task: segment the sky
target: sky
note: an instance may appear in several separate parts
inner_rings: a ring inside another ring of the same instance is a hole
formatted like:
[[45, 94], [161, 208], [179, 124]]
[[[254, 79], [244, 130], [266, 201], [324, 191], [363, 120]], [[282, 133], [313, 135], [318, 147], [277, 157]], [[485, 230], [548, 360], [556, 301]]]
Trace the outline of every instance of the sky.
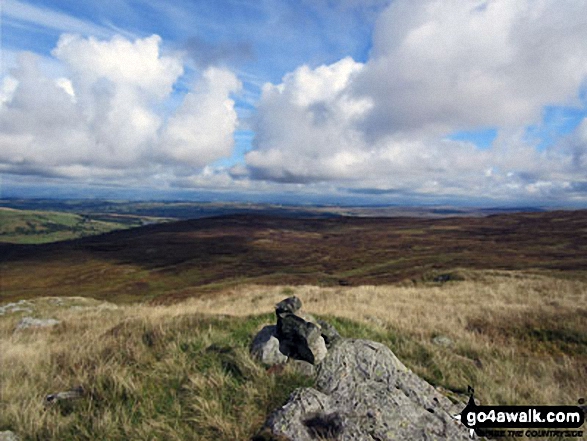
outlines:
[[587, 207], [587, 0], [147, 0], [2, 0], [0, 27], [0, 197], [82, 197], [215, 200], [292, 203], [511, 206], [517, 205]]

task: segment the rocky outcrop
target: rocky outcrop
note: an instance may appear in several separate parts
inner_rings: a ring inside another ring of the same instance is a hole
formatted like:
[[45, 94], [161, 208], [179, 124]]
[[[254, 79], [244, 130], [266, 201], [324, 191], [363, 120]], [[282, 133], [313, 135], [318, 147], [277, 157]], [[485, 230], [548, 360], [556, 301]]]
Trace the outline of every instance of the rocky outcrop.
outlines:
[[[451, 416], [462, 411], [462, 406], [456, 407], [433, 387], [409, 370], [386, 345], [366, 340], [341, 338], [333, 327], [320, 322], [322, 334], [326, 331], [329, 348], [320, 362], [314, 357], [317, 372], [315, 388], [298, 388], [290, 397], [287, 403], [269, 416], [262, 431], [254, 440], [284, 440], [307, 441], [322, 439], [345, 440], [468, 440], [468, 430]], [[290, 350], [290, 354], [305, 356], [308, 349], [306, 341], [298, 340], [303, 349]], [[298, 325], [296, 329], [316, 331], [297, 320], [290, 320]], [[285, 329], [289, 329], [291, 323], [286, 320]], [[295, 339], [291, 339], [289, 344], [293, 345]]]

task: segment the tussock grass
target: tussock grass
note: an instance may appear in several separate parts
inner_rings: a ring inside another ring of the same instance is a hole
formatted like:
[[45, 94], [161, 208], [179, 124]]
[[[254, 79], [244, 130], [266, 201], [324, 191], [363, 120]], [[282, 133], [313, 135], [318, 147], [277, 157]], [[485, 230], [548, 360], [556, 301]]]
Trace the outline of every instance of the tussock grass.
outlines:
[[[270, 375], [248, 356], [248, 346], [255, 331], [272, 318], [266, 315], [248, 318], [234, 318], [205, 316], [179, 306], [157, 307], [136, 305], [109, 309], [94, 307], [72, 310], [70, 306], [54, 305], [52, 309], [46, 300], [41, 300], [36, 314], [63, 320], [60, 324], [51, 328], [30, 329], [14, 332], [20, 313], [0, 319], [0, 362], [2, 389], [0, 416], [0, 430], [13, 430], [25, 439], [94, 440], [174, 440], [249, 439], [261, 426], [269, 412], [283, 403], [294, 388], [308, 384], [308, 380], [287, 369], [278, 376]], [[58, 403], [46, 408], [42, 400], [47, 394], [70, 389], [79, 385], [85, 389], [85, 396], [79, 400]]]
[[[206, 298], [198, 298], [171, 305], [112, 305], [82, 298], [31, 300], [33, 312], [13, 312], [0, 317], [0, 378], [2, 390], [0, 405], [0, 430], [13, 430], [25, 439], [191, 440], [246, 440], [258, 430], [269, 413], [283, 403], [292, 390], [309, 382], [288, 369], [272, 376], [248, 356], [248, 346], [257, 329], [274, 321], [273, 304], [287, 296], [296, 295], [302, 299], [305, 311], [327, 319], [345, 336], [371, 339], [388, 344], [401, 360], [410, 368], [455, 399], [460, 399], [470, 384], [483, 404], [575, 404], [587, 389], [587, 319], [587, 282], [514, 272], [459, 271], [460, 281], [438, 284], [321, 288], [310, 286], [240, 286]], [[43, 398], [47, 394], [70, 389], [81, 384], [86, 392], [84, 398], [44, 409]], [[62, 323], [51, 328], [13, 331], [22, 315], [59, 319]], [[451, 343], [444, 347], [433, 342], [436, 336], [448, 337]]]
[[[468, 385], [475, 387], [477, 397], [487, 404], [574, 404], [587, 392], [587, 283], [582, 280], [570, 280], [522, 272], [457, 270], [461, 281], [442, 284], [434, 283], [411, 285], [320, 288], [309, 286], [287, 287], [238, 287], [219, 297], [189, 300], [188, 305], [206, 313], [247, 315], [269, 312], [276, 302], [289, 295], [296, 295], [302, 299], [305, 311], [332, 319], [343, 331], [347, 325], [340, 318], [349, 319], [356, 323], [347, 334], [371, 338], [388, 344], [404, 363], [433, 384], [458, 393], [465, 392]], [[448, 348], [432, 342], [436, 336], [446, 336], [453, 342]]]

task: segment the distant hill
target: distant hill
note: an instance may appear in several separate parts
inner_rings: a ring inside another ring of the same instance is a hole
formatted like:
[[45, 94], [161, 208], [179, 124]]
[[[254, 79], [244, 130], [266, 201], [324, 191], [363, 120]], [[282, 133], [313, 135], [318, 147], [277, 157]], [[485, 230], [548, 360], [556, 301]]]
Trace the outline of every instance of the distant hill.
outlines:
[[477, 208], [442, 206], [423, 206], [419, 207], [399, 206], [345, 206], [323, 205], [294, 205], [218, 202], [156, 201], [117, 201], [90, 199], [82, 200], [39, 199], [0, 199], [0, 206], [22, 210], [56, 211], [94, 216], [101, 215], [111, 215], [176, 219], [193, 219], [240, 214], [274, 216], [297, 218], [327, 218], [344, 216], [363, 217], [414, 217], [437, 218], [459, 216], [483, 216], [500, 213], [523, 212], [540, 212], [545, 210], [536, 207], [490, 208]]
[[[407, 218], [360, 218], [346, 217], [319, 219], [273, 217], [252, 215], [235, 215], [151, 225], [66, 242], [42, 245], [0, 245], [0, 264], [4, 275], [0, 300], [52, 295], [80, 295], [117, 301], [163, 298], [181, 298], [245, 283], [270, 284], [312, 284], [324, 286], [379, 284], [428, 280], [457, 269], [510, 269], [554, 272], [558, 274], [584, 274], [587, 264], [587, 211], [553, 211], [555, 212], [505, 214], [482, 217], [454, 217], [442, 219]], [[451, 280], [451, 275], [437, 280]]]
[[31, 244], [45, 243], [71, 239], [108, 232], [118, 229], [141, 225], [141, 222], [126, 222], [115, 218], [105, 219], [98, 219], [87, 216], [62, 212], [20, 210], [0, 207], [0, 242]]

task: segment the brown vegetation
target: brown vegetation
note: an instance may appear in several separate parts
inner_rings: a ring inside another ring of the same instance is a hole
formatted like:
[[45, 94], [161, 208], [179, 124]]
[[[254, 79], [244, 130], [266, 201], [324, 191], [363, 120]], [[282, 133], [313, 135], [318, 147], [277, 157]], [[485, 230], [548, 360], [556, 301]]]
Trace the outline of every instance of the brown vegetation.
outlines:
[[270, 284], [309, 284], [321, 286], [350, 286], [386, 284], [412, 280], [418, 282], [457, 268], [540, 271], [565, 277], [583, 277], [587, 262], [587, 211], [498, 215], [481, 218], [450, 218], [444, 219], [392, 218], [291, 219], [248, 216], [239, 216], [205, 219], [150, 226], [75, 241], [39, 246], [0, 245], [2, 278], [1, 299], [7, 300], [48, 295], [81, 295], [113, 301], [184, 298], [245, 283]]

